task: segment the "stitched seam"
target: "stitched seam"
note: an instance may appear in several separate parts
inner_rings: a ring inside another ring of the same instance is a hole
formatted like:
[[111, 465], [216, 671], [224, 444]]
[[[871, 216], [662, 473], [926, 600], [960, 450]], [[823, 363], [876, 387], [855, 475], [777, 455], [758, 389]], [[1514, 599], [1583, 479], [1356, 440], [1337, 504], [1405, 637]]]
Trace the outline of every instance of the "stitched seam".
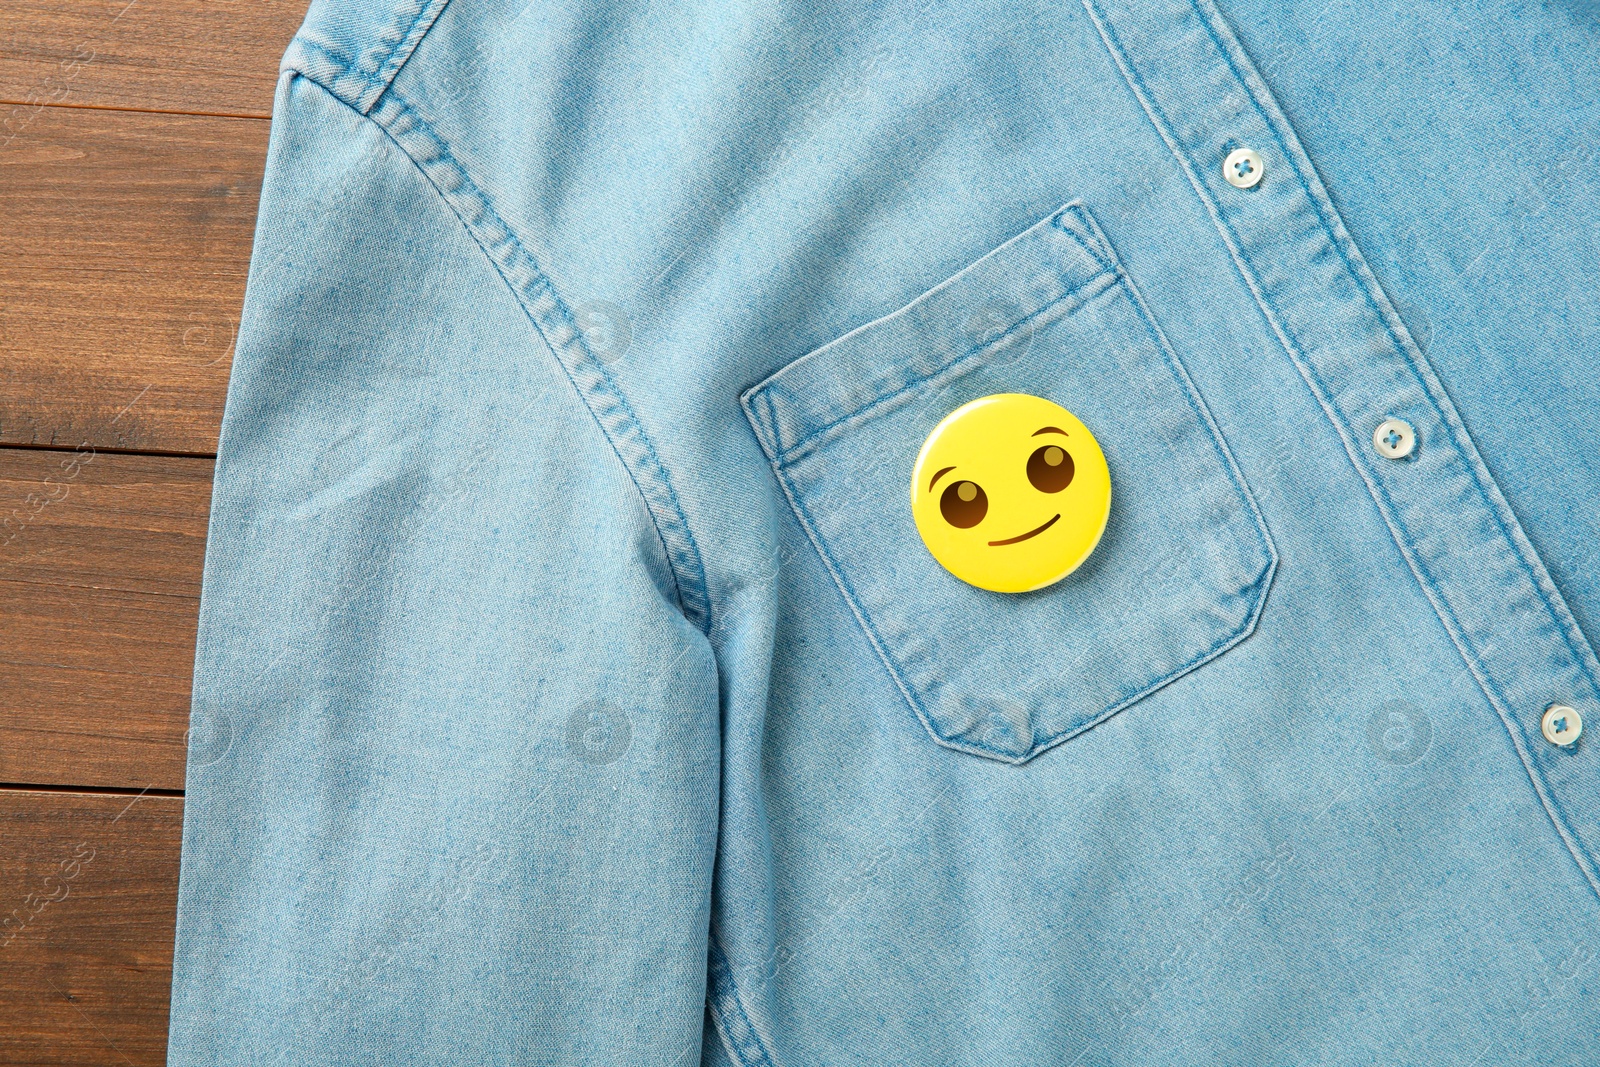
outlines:
[[1330, 403], [1325, 385], [1305, 359], [1300, 345], [1279, 317], [1244, 258], [1231, 225], [1223, 217], [1172, 134], [1168, 118], [1150, 95], [1141, 76], [1132, 67], [1119, 37], [1093, 6], [1093, 0], [1082, 0], [1131, 90], [1205, 205], [1242, 277], [1274, 333], [1308, 385], [1378, 507], [1379, 513], [1451, 640], [1501, 720], [1530, 781], [1555, 828], [1595, 893], [1600, 894], [1600, 878], [1592, 868], [1586, 850], [1569, 828], [1564, 809], [1556, 803], [1526, 747], [1521, 732], [1510, 713], [1505, 695], [1482, 671], [1454, 612], [1438, 597], [1431, 574], [1411, 549], [1408, 538], [1396, 524], [1390, 498], [1373, 480], [1346, 431], [1342, 418]]
[[[746, 1010], [728, 957], [714, 928], [707, 930], [714, 986], [727, 985], [726, 989], [714, 988], [707, 999], [719, 1036], [730, 1056], [740, 1067], [781, 1067]], [[741, 1024], [755, 1050], [755, 1058], [749, 1058], [744, 1054], [743, 1043], [730, 1030], [730, 1013]]]
[[[1002, 334], [949, 361], [933, 373], [921, 376], [874, 399], [846, 415], [810, 432], [782, 451], [778, 457], [781, 462], [792, 463], [823, 446], [843, 432], [875, 416], [882, 407], [936, 379], [959, 376], [959, 369], [971, 363], [1033, 320], [1075, 297], [1082, 296], [1067, 313], [1079, 310], [1115, 286], [1119, 279], [1111, 273], [1102, 273], [1082, 284], [1063, 293], [1032, 313], [1014, 323]], [[770, 393], [769, 387], [761, 387], [762, 393]]]
[[[353, 70], [351, 58], [333, 52], [324, 46], [304, 37], [296, 37], [293, 42], [294, 46], [316, 52], [329, 60], [340, 69], [341, 73], [349, 73]], [[348, 107], [352, 106], [329, 87], [316, 80], [310, 73], [295, 69], [295, 73], [316, 84]]]
[[[709, 632], [711, 615], [698, 548], [654, 447], [627, 401], [616, 388], [612, 377], [588, 349], [586, 340], [578, 330], [573, 336], [585, 356], [600, 370], [611, 394], [607, 399], [620, 406], [658, 473], [658, 482], [667, 493], [690, 550], [690, 560], [699, 583], [695, 590], [701, 599], [697, 604], [688, 603], [676, 556], [661, 526], [660, 518], [637, 474], [591, 399], [534, 314], [520, 288], [508, 277], [502, 265], [467, 219], [427, 172], [423, 162], [416, 158], [385, 124], [348, 103], [326, 86], [301, 73], [339, 103], [372, 123], [402, 152], [455, 215], [513, 294], [537, 334], [547, 345], [622, 464], [646, 508], [672, 576], [679, 606], [705, 632]], [[455, 168], [457, 177], [478, 199], [478, 205], [503, 228], [512, 247], [524, 257], [524, 263], [538, 286], [547, 291], [563, 315], [571, 315], [534, 259], [521, 244], [431, 128], [394, 93], [388, 93], [388, 102], [416, 124], [418, 131], [431, 137], [440, 154], [437, 158]]]
[[[1105, 271], [1122, 275], [1120, 264], [1116, 259], [1103, 235], [1086, 209], [1079, 203], [1069, 203], [1050, 224], [1068, 236]], [[1062, 225], [1061, 216], [1069, 214], [1075, 217], [1085, 232], [1081, 233]], [[1094, 238], [1091, 242], [1085, 237], [1085, 233]]]
[[[1333, 395], [1310, 362], [1305, 359], [1302, 347], [1279, 316], [1246, 263], [1233, 228], [1215, 208], [1179, 147], [1163, 128], [1162, 133], [1208, 207], [1215, 223], [1224, 231], [1234, 261], [1295, 364], [1312, 387], [1320, 406], [1334, 427], [1360, 477], [1366, 483], [1395, 542], [1464, 661], [1498, 714], [1549, 818], [1595, 892], [1600, 895], [1600, 881], [1587, 856], [1587, 852], [1568, 825], [1565, 810], [1557, 802], [1528, 750], [1505, 693], [1479, 668], [1478, 655], [1470, 646], [1459, 618], [1437, 592], [1438, 581], [1415, 552], [1407, 534], [1397, 525], [1393, 500], [1385, 487], [1371, 476], [1360, 455], [1358, 445], [1349, 438], [1342, 418], [1328, 398]], [[1138, 85], [1141, 97], [1148, 97], [1147, 85], [1130, 64], [1127, 72]], [[1304, 179], [1296, 172], [1303, 191], [1314, 201]], [[1147, 110], [1153, 114], [1161, 112], [1152, 100]], [[1221, 46], [1208, 26], [1214, 44]]]
[[[1524, 553], [1522, 539], [1514, 534], [1499, 503], [1499, 495], [1484, 482], [1488, 473], [1453, 409], [1432, 386], [1432, 373], [1419, 352], [1413, 352], [1384, 314], [1361, 268], [1365, 262], [1352, 258], [1353, 241], [1340, 240], [1339, 230], [1327, 214], [1322, 200], [1313, 189], [1296, 153], [1298, 141], [1277, 122], [1272, 110], [1264, 106], [1249, 78], [1238, 66], [1232, 49], [1218, 36], [1217, 27], [1197, 2], [1190, 4], [1216, 48], [1221, 52], [1233, 75], [1245, 89], [1256, 112], [1284, 146], [1298, 182], [1329, 241], [1337, 248], [1342, 262], [1369, 309], [1380, 319], [1390, 340], [1450, 431], [1484, 505], [1495, 521], [1546, 611], [1554, 618], [1558, 632], [1580, 674], [1597, 685], [1588, 661], [1575, 645], [1545, 586], [1542, 563]], [[1600, 875], [1587, 860], [1587, 849], [1571, 830], [1566, 810], [1523, 745], [1521, 733], [1506, 693], [1485, 676], [1485, 691], [1498, 711], [1550, 816], [1594, 891], [1600, 895]], [[1437, 602], [1451, 618], [1447, 629], [1459, 630], [1460, 638], [1451, 635], [1459, 650], [1466, 642], [1466, 631], [1452, 607], [1441, 598]], [[1381, 480], [1371, 482], [1387, 509], [1399, 514], [1389, 491]], [[1441, 585], [1419, 556], [1413, 568], [1435, 586]], [[1398, 541], [1409, 539], [1386, 514], [1385, 519]]]
[[775, 455], [781, 444], [781, 430], [779, 426], [779, 417], [776, 398], [771, 390], [765, 390], [760, 395], [769, 423], [773, 441], [774, 451], [769, 453], [769, 457]]
[[[947, 743], [935, 730], [919, 699], [907, 685], [876, 629], [859, 605], [856, 595], [838, 567], [837, 563], [816, 531], [809, 513], [801, 502], [780, 460], [768, 458], [780, 487], [810, 540], [818, 552], [833, 579], [892, 679], [932, 739], [941, 744]], [[996, 754], [997, 758], [1018, 763], [1015, 757], [1005, 754]]]
[[[591, 401], [589, 392], [579, 382], [523, 298], [520, 288], [502, 273], [502, 278], [522, 302], [531, 322], [567, 372], [568, 378], [585, 402], [633, 480], [655, 524], [657, 535], [666, 551], [681, 605], [688, 613], [692, 606], [685, 602], [684, 593], [692, 590], [699, 602], [694, 606], [702, 631], [709, 631], [711, 624], [709, 593], [705, 584], [702, 558], [674, 487], [666, 475], [665, 466], [640, 420], [605, 363], [594, 356], [582, 331], [575, 330], [572, 338], [589, 365], [587, 369], [599, 375], [608, 399], [622, 408], [628, 428], [635, 434], [654, 468], [655, 481], [666, 494], [677, 524], [686, 540], [693, 587], [686, 590], [680, 574], [680, 565], [660, 525], [660, 520], [637, 474]], [[487, 195], [483, 193], [430, 125], [394, 91], [387, 98], [437, 147], [439, 160], [451, 167], [482, 209], [506, 233], [506, 240], [521, 257], [539, 287], [550, 295], [562, 317], [571, 320], [571, 311], [531, 254], [495, 210]], [[480, 239], [479, 243], [493, 263], [494, 257]], [[451, 199], [435, 186], [447, 203]], [[462, 219], [470, 234], [474, 229]]]
[[[784, 446], [775, 403], [772, 397], [773, 389], [789, 367], [781, 368], [746, 391], [745, 396], [765, 395], [768, 422], [756, 428], [769, 458], [775, 455], [787, 462], [797, 460], [818, 437], [840, 431], [874, 408], [947, 373], [999, 345], [1024, 325], [1063, 302], [1083, 293], [1080, 303], [1065, 314], [1070, 314], [1091, 301], [1120, 277], [1118, 266], [1108, 247], [1104, 252], [1084, 236], [1100, 237], [1084, 207], [1076, 201], [1066, 205], [1048, 220], [1049, 226], [1069, 239], [1102, 269], [1099, 273], [1064, 291], [1030, 313], [1009, 325], [1003, 333], [949, 360], [932, 372], [921, 375], [890, 393], [878, 396], [838, 418], [812, 430], [791, 444]], [[939, 283], [896, 312], [850, 331], [846, 336], [857, 334], [898, 315], [928, 295], [944, 288], [962, 272]], [[1063, 220], [1068, 214], [1076, 218], [1083, 232], [1064, 225]]]
[[[394, 41], [386, 50], [376, 53], [372, 47], [366, 48], [363, 55], [355, 60], [354, 65], [346, 64], [346, 73], [354, 74], [361, 80], [362, 88], [353, 101], [345, 101], [361, 114], [367, 115], [381, 98], [416, 42], [411, 40], [412, 34], [433, 3], [441, 7], [449, 0], [417, 0], [418, 8], [401, 32], [397, 26], [386, 26], [377, 39], [380, 45], [388, 34], [394, 33]], [[409, 41], [410, 47], [392, 71], [388, 69]], [[433, 24], [431, 18], [423, 32]]]
[[[280, 74], [291, 72], [318, 86], [341, 103], [361, 113], [360, 108], [352, 101], [361, 99], [362, 92], [346, 95], [337, 85], [353, 78], [365, 89], [368, 80], [356, 70], [355, 61], [299, 34], [291, 41], [280, 66]], [[324, 60], [330, 69], [326, 72], [308, 70], [296, 61], [317, 58]], [[323, 74], [330, 80], [323, 81]]]
[[[774, 465], [785, 493], [852, 610], [899, 688], [932, 738], [943, 746], [1015, 764], [1021, 764], [1100, 723], [1233, 647], [1252, 632], [1266, 601], [1266, 594], [1276, 567], [1276, 555], [1269, 552], [1266, 563], [1249, 583], [1226, 596], [1240, 598], [1254, 595], [1254, 603], [1240, 624], [1222, 636], [1219, 643], [1203, 651], [1141, 689], [1123, 697], [1092, 718], [1069, 726], [1036, 742], [1020, 755], [995, 748], [976, 741], [950, 738], [941, 733], [888, 649], [888, 644], [860, 604], [860, 599], [834, 556], [814, 529], [814, 520], [784, 472]], [[1031, 711], [1041, 705], [1037, 700], [1030, 707]]]
[[382, 98], [451, 0], [429, 0], [422, 4], [403, 34], [378, 69], [375, 76], [382, 87], [366, 110], [370, 111]]
[[[1170, 373], [1178, 380], [1194, 414], [1210, 432], [1209, 436], [1214, 449], [1221, 459], [1236, 490], [1245, 501], [1253, 517], [1257, 535], [1272, 564], [1276, 566], [1277, 552], [1269, 534], [1265, 520], [1225, 440], [1220, 427], [1200, 396], [1196, 387], [1163, 333], [1155, 322], [1133, 280], [1122, 268], [1120, 262], [1113, 261], [1111, 266], [1117, 273], [1127, 291], [1130, 302], [1162, 354]], [[1110, 243], [1091, 217], [1086, 217], [1086, 223], [1109, 251]]]
[[717, 1003], [708, 1000], [708, 1005], [716, 1035], [721, 1042], [731, 1061], [738, 1067], [751, 1067], [732, 1037], [728, 1031], [723, 1012]]
[[1296, 137], [1280, 126], [1272, 110], [1263, 106], [1252, 83], [1237, 66], [1232, 50], [1218, 37], [1216, 27], [1198, 3], [1190, 3], [1214, 44], [1223, 55], [1236, 79], [1245, 89], [1257, 114], [1289, 150], [1285, 153], [1292, 164], [1297, 179], [1321, 225], [1370, 310], [1378, 317], [1396, 350], [1405, 358], [1406, 365], [1449, 427], [1479, 493], [1506, 539], [1515, 545], [1517, 557], [1548, 611], [1555, 616], [1567, 649], [1591, 684], [1600, 687], [1599, 679], [1562, 624], [1562, 612], [1557, 611], [1541, 581], [1543, 564], [1524, 555], [1521, 538], [1514, 536], [1500, 505], [1499, 494], [1486, 484], [1487, 471], [1458, 416], [1441, 392], [1433, 389], [1431, 367], [1424, 373], [1425, 359], [1402, 338], [1380, 306], [1365, 278], [1364, 261], [1352, 260], [1353, 239], [1340, 240], [1340, 229], [1326, 214], [1322, 198], [1311, 188], [1295, 150], [1301, 150]]
[[1119, 265], [1114, 259], [1108, 266], [1112, 282], [1123, 280], [1131, 302], [1162, 353], [1162, 358], [1188, 395], [1192, 410], [1227, 469], [1229, 480], [1252, 514], [1258, 543], [1265, 556], [1265, 565], [1258, 568], [1251, 581], [1227, 596], [1235, 598], [1253, 597], [1253, 603], [1240, 624], [1220, 637], [1220, 641], [1146, 686], [1117, 701], [1096, 716], [1033, 743], [1021, 756], [974, 741], [951, 739], [940, 733], [933, 719], [866, 610], [840, 564], [817, 531], [813, 517], [804, 504], [801, 493], [787, 473], [787, 458], [769, 455], [769, 462], [790, 505], [885, 667], [931, 738], [940, 745], [1018, 765], [1084, 732], [1237, 645], [1252, 633], [1265, 605], [1279, 559], [1253, 496], [1249, 493], [1208, 410], [1204, 408], [1185, 373], [1180, 373], [1170, 348], [1142, 307]]

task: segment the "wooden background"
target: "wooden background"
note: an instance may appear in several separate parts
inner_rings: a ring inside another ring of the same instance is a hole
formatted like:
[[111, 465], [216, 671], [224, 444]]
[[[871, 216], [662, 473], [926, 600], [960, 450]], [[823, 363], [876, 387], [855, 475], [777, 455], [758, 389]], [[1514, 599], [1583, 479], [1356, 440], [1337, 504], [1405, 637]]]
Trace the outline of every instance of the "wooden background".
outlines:
[[303, 15], [307, 0], [0, 0], [0, 1065], [164, 1064], [191, 670], [212, 467], [260, 187], [277, 62]]

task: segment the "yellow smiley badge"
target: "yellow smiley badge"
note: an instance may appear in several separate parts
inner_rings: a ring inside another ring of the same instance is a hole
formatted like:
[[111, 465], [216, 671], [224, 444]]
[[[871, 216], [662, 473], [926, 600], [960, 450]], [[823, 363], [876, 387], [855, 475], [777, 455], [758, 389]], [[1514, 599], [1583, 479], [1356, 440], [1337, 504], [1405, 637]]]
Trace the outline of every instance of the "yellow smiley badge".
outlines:
[[1101, 447], [1085, 425], [1066, 409], [1044, 398], [1023, 394], [995, 394], [967, 403], [944, 418], [923, 443], [912, 475], [911, 508], [918, 531], [933, 557], [955, 576], [972, 585], [997, 592], [1018, 593], [1043, 588], [1069, 575], [1095, 550], [1108, 520], [1111, 494], [1109, 470]]

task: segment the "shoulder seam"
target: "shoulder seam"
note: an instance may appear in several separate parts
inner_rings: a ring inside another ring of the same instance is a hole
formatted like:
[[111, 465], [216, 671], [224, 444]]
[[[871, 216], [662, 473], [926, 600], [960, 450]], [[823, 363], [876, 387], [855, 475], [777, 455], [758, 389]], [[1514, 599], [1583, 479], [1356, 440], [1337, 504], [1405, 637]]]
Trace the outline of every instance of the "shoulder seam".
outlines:
[[450, 0], [427, 0], [421, 4], [404, 33], [400, 34], [374, 75], [369, 86], [370, 99], [363, 97], [359, 110], [367, 115], [391, 85], [422, 40], [430, 30]]
[[371, 112], [451, 0], [405, 0], [396, 7], [393, 20], [358, 57], [350, 57], [329, 48], [327, 44], [314, 38], [314, 29], [308, 21], [291, 41], [280, 65], [280, 72], [293, 71], [303, 75], [364, 116]]
[[[430, 126], [395, 93], [384, 93], [372, 112], [365, 114], [410, 160], [464, 226], [521, 305], [536, 333], [544, 340], [623, 465], [648, 511], [674, 581], [680, 609], [703, 633], [711, 630], [711, 611], [702, 558], [680, 502], [656, 448], [608, 368], [590, 348], [573, 315], [535, 259]], [[311, 74], [297, 71], [352, 109], [359, 110]]]

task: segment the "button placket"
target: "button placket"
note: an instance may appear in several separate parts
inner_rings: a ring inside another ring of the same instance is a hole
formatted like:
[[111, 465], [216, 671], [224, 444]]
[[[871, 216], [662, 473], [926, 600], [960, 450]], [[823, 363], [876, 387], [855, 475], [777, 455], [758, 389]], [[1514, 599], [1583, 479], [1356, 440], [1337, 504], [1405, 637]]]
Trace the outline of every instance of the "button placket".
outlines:
[[[1442, 384], [1414, 345], [1350, 236], [1289, 123], [1211, 0], [1183, 0], [1156, 10], [1135, 0], [1082, 0], [1120, 72], [1200, 196], [1260, 308], [1336, 430], [1420, 586], [1507, 730], [1535, 789], [1591, 888], [1600, 895], [1600, 790], [1596, 753], [1541, 737], [1540, 716], [1552, 692], [1570, 694], [1569, 708], [1600, 707], [1600, 661], [1591, 649], [1467, 434]], [[1274, 181], [1242, 196], [1226, 168], [1218, 182], [1217, 164], [1245, 146], [1273, 162]], [[1410, 414], [1409, 434], [1391, 423], [1397, 410]], [[1418, 449], [1418, 425], [1428, 434], [1427, 448]]]

